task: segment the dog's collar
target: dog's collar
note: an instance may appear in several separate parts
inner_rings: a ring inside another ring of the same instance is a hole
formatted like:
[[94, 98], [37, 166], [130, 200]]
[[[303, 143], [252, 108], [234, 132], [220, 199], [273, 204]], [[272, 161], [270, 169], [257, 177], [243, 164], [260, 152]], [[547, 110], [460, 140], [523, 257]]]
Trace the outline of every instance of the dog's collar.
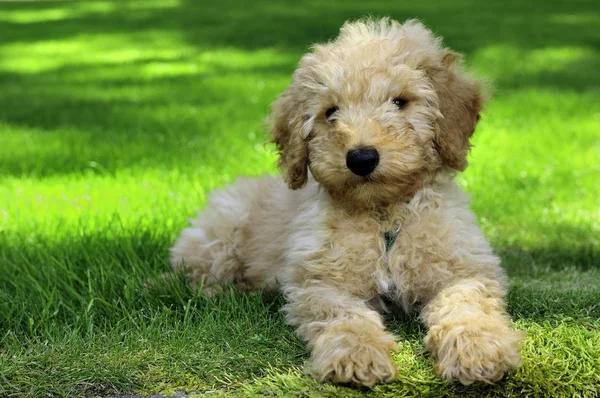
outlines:
[[385, 232], [384, 234], [385, 246], [385, 250], [387, 254], [390, 250], [391, 250], [395, 243], [398, 235], [399, 233], [399, 228], [395, 228], [397, 229], [390, 230]]
[[[396, 241], [401, 228], [398, 226], [394, 228], [385, 232], [384, 232], [385, 250], [386, 253], [389, 253]], [[409, 205], [410, 201], [411, 200], [405, 200], [405, 204]]]
[[398, 233], [399, 235], [400, 228], [395, 228], [384, 233], [385, 249], [386, 254], [384, 264], [385, 264], [385, 268], [389, 277], [393, 276], [392, 275], [388, 256], [387, 256], [393, 247], [397, 239]]

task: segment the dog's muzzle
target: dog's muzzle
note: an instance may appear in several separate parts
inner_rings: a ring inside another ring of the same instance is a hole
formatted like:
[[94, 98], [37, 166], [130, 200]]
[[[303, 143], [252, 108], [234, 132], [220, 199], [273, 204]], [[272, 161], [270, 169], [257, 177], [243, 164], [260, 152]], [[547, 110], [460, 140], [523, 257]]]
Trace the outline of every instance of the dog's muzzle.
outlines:
[[363, 177], [368, 175], [373, 172], [379, 163], [379, 153], [374, 147], [363, 147], [361, 148], [355, 149], [348, 151], [346, 161], [347, 167], [355, 174]]

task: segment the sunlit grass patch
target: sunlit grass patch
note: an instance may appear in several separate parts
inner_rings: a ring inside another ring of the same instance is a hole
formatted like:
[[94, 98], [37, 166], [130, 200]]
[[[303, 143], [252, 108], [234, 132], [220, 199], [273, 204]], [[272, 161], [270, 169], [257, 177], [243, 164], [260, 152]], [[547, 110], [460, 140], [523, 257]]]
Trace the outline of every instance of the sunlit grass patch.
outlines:
[[478, 385], [467, 387], [445, 382], [435, 375], [432, 362], [423, 352], [423, 347], [419, 340], [412, 339], [399, 342], [399, 352], [393, 356], [399, 368], [398, 383], [376, 386], [372, 390], [362, 391], [320, 383], [304, 376], [301, 367], [297, 367], [283, 371], [271, 368], [267, 373], [266, 377], [258, 378], [252, 383], [246, 383], [237, 391], [231, 392], [231, 396], [303, 396], [309, 392], [321, 397], [356, 396], [391, 397], [405, 397], [416, 396], [439, 397], [453, 396], [476, 397], [536, 396], [540, 397], [557, 396], [565, 397], [579, 395], [585, 397], [593, 397], [600, 393], [600, 374], [596, 371], [600, 366], [600, 334], [596, 333], [600, 325], [597, 321], [589, 320], [580, 325], [569, 325], [569, 321], [543, 322], [539, 323], [526, 321], [518, 322], [517, 327], [525, 332], [527, 336], [523, 345], [524, 363], [522, 367], [496, 386]]
[[501, 72], [502, 78], [509, 78], [515, 74], [535, 75], [541, 72], [552, 71], [560, 71], [565, 68], [576, 66], [579, 63], [584, 63], [593, 61], [597, 62], [595, 52], [593, 48], [573, 46], [557, 47], [548, 47], [539, 49], [527, 50], [517, 48], [507, 45], [497, 45], [483, 48], [475, 52], [469, 59], [479, 67], [492, 72]]

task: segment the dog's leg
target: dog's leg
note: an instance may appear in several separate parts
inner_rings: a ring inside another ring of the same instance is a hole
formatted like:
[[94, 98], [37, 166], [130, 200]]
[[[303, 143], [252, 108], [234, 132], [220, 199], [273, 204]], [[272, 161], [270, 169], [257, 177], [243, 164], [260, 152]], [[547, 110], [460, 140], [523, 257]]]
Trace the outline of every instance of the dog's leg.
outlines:
[[354, 385], [370, 387], [379, 382], [389, 382], [397, 377], [397, 369], [392, 361], [391, 352], [398, 348], [394, 336], [385, 331], [380, 315], [368, 307], [365, 301], [344, 293], [345, 289], [322, 285], [312, 286], [293, 287], [286, 289], [288, 303], [285, 307], [289, 322], [298, 326], [298, 332], [307, 342], [313, 356], [307, 366], [308, 373], [320, 380], [330, 380], [337, 383], [350, 383]]
[[214, 293], [214, 289], [233, 282], [244, 288], [243, 267], [236, 254], [234, 241], [235, 231], [231, 234], [232, 238], [226, 241], [208, 237], [206, 232], [202, 228], [192, 227], [183, 230], [179, 238], [171, 250], [171, 259], [172, 265], [175, 270], [181, 269], [185, 270], [186, 276], [192, 287], [196, 289], [201, 287], [205, 294], [210, 295]]
[[436, 372], [448, 380], [457, 380], [466, 385], [479, 381], [490, 383], [500, 380], [508, 370], [518, 367], [521, 361], [519, 350], [522, 333], [511, 329], [510, 320], [505, 310], [504, 289], [499, 282], [482, 277], [458, 280], [443, 289], [427, 303], [422, 312], [421, 316], [429, 330], [424, 343], [436, 362]]
[[233, 283], [239, 288], [250, 290], [254, 288], [253, 282], [262, 282], [246, 280], [245, 268], [248, 264], [241, 253], [245, 240], [243, 230], [248, 223], [252, 207], [256, 207], [265, 193], [271, 192], [273, 185], [277, 183], [276, 179], [269, 177], [256, 179], [243, 178], [239, 179], [233, 184], [222, 189], [214, 191], [210, 196], [206, 208], [194, 219], [190, 220], [191, 226], [183, 230], [170, 252], [171, 264], [175, 270], [183, 270], [192, 287], [197, 289], [201, 287], [203, 292], [210, 295], [218, 288]]

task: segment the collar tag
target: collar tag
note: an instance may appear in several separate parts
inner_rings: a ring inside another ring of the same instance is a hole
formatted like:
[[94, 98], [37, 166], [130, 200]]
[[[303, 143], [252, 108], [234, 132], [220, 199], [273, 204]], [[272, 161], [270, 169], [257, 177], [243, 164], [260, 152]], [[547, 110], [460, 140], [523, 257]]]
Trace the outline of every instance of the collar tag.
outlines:
[[394, 230], [387, 231], [384, 233], [385, 245], [385, 250], [387, 254], [390, 250], [391, 250], [395, 243], [399, 232], [399, 228]]

